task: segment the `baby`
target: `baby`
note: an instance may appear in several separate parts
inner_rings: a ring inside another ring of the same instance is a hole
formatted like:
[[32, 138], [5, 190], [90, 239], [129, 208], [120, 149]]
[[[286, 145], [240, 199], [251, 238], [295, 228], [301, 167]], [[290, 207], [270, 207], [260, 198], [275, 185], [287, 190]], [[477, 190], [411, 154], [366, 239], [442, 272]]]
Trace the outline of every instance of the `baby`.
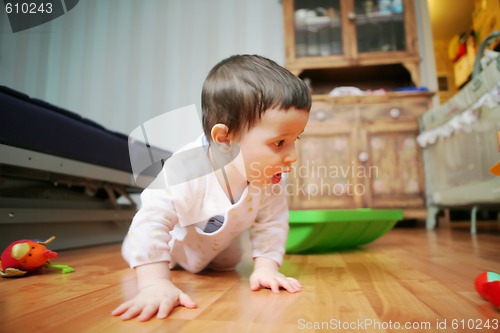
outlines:
[[208, 269], [223, 271], [235, 269], [241, 258], [240, 237], [249, 229], [254, 268], [250, 278], [250, 288], [255, 291], [265, 287], [278, 294], [280, 287], [292, 293], [300, 291], [302, 287], [298, 281], [279, 272], [283, 259], [287, 237], [289, 212], [281, 181], [283, 173], [290, 172], [292, 163], [296, 161], [295, 143], [308, 122], [311, 98], [308, 88], [304, 82], [271, 60], [257, 55], [236, 55], [219, 62], [209, 73], [202, 88], [202, 110], [204, 135], [172, 156], [161, 171], [165, 186], [160, 189], [146, 188], [141, 195], [142, 205], [133, 220], [122, 249], [124, 257], [136, 271], [139, 293], [113, 310], [112, 314], [126, 320], [136, 317], [144, 322], [155, 315], [164, 319], [176, 305], [194, 309], [198, 305], [186, 294], [172, 283], [170, 269], [179, 266], [188, 271], [195, 273]]

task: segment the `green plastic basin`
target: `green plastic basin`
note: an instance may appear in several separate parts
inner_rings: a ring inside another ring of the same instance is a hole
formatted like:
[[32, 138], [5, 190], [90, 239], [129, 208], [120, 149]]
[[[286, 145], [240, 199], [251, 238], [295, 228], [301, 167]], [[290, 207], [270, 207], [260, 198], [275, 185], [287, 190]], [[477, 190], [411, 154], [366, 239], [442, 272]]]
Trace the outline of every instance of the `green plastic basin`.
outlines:
[[403, 210], [371, 209], [362, 208], [364, 209], [340, 210], [302, 210], [290, 211], [290, 229], [286, 249], [287, 253], [317, 253], [326, 252], [351, 248], [367, 244], [375, 240], [393, 228], [396, 223], [403, 218]]

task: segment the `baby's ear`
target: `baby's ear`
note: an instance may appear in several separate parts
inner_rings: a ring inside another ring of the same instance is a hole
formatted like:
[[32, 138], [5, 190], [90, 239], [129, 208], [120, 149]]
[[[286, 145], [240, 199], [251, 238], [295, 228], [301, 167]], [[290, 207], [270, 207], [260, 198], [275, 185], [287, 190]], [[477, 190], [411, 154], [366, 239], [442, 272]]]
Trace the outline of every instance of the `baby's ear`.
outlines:
[[212, 127], [211, 134], [211, 138], [213, 142], [218, 143], [230, 143], [231, 139], [229, 133], [229, 129], [227, 125], [223, 124], [217, 124]]

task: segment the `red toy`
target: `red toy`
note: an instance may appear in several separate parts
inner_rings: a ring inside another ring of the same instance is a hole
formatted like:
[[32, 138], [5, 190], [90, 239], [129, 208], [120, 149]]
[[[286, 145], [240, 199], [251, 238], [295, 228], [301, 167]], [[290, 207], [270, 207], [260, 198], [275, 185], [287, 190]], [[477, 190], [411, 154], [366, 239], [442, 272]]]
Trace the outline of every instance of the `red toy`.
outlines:
[[57, 253], [47, 249], [45, 245], [53, 241], [55, 238], [54, 236], [43, 242], [38, 242], [31, 240], [20, 240], [12, 243], [1, 253], [0, 270], [0, 274], [4, 277], [11, 277], [22, 276], [30, 272], [33, 272], [45, 267], [57, 268], [62, 269], [62, 273], [69, 273], [74, 271], [74, 269], [66, 265], [55, 265], [50, 263], [49, 260], [57, 258]]
[[479, 295], [485, 299], [489, 301], [496, 307], [500, 309], [500, 274], [492, 272], [483, 272], [476, 277], [475, 282], [475, 288]]

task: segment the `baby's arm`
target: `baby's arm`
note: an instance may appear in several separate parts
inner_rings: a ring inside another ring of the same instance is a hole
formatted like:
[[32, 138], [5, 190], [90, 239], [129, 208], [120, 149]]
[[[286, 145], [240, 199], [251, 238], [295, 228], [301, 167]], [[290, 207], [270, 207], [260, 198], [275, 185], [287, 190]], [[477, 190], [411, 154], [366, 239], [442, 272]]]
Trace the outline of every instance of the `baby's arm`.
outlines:
[[128, 320], [138, 316], [139, 321], [147, 321], [156, 314], [157, 318], [166, 318], [174, 307], [181, 305], [190, 308], [196, 308], [197, 304], [186, 294], [181, 290], [175, 286], [171, 280], [171, 274], [167, 262], [159, 262], [138, 266], [135, 268], [137, 275], [139, 293], [132, 299], [123, 303], [113, 310], [112, 315], [119, 316], [123, 320]]
[[301, 291], [302, 286], [295, 278], [287, 277], [283, 274], [279, 272], [279, 267], [278, 263], [271, 259], [264, 257], [256, 257], [254, 265], [254, 270], [250, 277], [250, 286], [252, 290], [256, 291], [263, 287], [271, 289], [275, 293], [279, 293], [280, 286], [289, 292], [293, 293]]
[[256, 221], [252, 227], [250, 232], [250, 236], [252, 244], [252, 255], [254, 258], [254, 270], [250, 278], [250, 286], [252, 290], [258, 290], [262, 287], [268, 288], [278, 294], [280, 286], [289, 292], [294, 293], [300, 291], [302, 286], [295, 278], [287, 277], [278, 271], [282, 262], [285, 251], [285, 246], [289, 228], [288, 224], [289, 216], [289, 210], [283, 190], [275, 193], [264, 198]]

